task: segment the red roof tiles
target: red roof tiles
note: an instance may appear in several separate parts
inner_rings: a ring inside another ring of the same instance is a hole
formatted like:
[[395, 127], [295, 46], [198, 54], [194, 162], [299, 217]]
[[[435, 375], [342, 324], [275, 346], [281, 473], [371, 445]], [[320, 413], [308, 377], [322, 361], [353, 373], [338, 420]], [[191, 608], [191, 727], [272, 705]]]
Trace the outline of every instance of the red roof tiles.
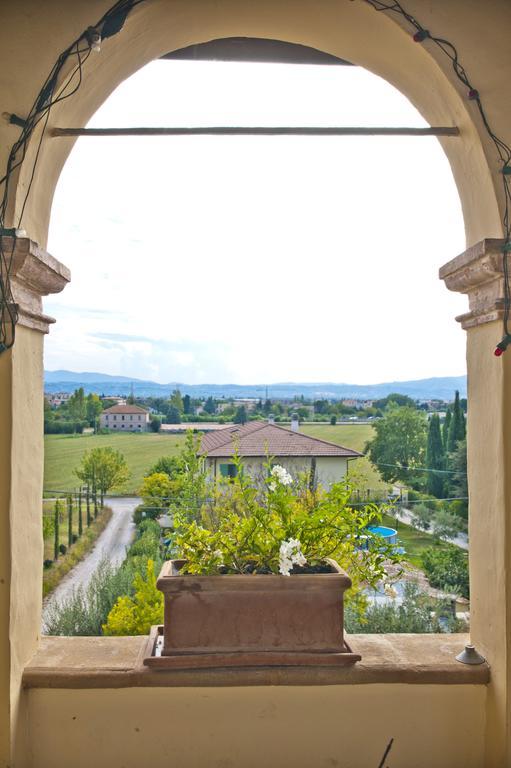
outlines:
[[211, 457], [226, 457], [233, 456], [236, 450], [241, 457], [258, 456], [278, 456], [317, 457], [322, 456], [357, 457], [363, 455], [358, 452], [321, 439], [311, 437], [274, 424], [263, 422], [250, 422], [242, 426], [235, 425], [204, 435], [201, 442], [201, 454]]

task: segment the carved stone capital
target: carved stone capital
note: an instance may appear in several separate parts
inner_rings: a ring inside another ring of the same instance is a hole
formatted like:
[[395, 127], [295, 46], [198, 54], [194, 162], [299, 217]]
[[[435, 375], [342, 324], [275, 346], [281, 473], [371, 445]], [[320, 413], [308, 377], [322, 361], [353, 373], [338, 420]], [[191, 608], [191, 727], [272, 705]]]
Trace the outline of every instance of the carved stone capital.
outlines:
[[469, 299], [469, 312], [455, 318], [465, 329], [502, 319], [504, 306], [504, 258], [509, 258], [509, 254], [503, 254], [504, 239], [484, 239], [467, 250], [440, 268], [439, 276], [445, 283], [447, 288], [452, 291], [467, 294]]
[[[70, 280], [71, 276], [70, 270], [29, 238], [18, 238], [14, 241], [12, 237], [3, 236], [2, 240], [3, 250], [8, 264], [10, 264], [9, 274], [13, 298], [18, 310], [18, 324], [46, 333], [49, 333], [49, 325], [55, 322], [54, 318], [44, 315], [42, 309], [42, 297], [51, 294], [61, 292]], [[5, 279], [4, 268], [0, 263], [3, 278]]]

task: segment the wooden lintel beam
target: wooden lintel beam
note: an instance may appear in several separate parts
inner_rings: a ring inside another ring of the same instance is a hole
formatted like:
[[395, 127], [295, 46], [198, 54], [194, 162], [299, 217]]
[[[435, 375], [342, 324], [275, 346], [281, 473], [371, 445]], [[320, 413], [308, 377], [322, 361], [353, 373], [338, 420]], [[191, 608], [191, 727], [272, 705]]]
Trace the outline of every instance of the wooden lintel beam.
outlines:
[[53, 137], [90, 137], [155, 136], [222, 135], [229, 136], [244, 135], [267, 136], [448, 136], [455, 137], [459, 136], [459, 128], [446, 126], [418, 128], [414, 127], [320, 127], [314, 126], [296, 127], [274, 126], [240, 127], [222, 126], [211, 126], [207, 127], [140, 127], [118, 128], [64, 128], [56, 127], [50, 130]]

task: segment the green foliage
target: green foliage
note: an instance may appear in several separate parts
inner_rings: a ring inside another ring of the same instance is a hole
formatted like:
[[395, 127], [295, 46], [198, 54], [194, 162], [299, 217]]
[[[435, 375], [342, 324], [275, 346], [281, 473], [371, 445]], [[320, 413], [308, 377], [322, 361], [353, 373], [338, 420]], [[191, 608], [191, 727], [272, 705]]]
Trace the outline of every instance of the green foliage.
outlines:
[[211, 396], [206, 399], [204, 406], [204, 411], [208, 414], [212, 415], [216, 413], [216, 405], [212, 397]]
[[154, 473], [144, 478], [139, 494], [142, 498], [145, 504], [149, 506], [168, 506], [169, 499], [172, 491], [172, 482], [167, 473]]
[[162, 456], [153, 464], [146, 474], [146, 477], [154, 474], [165, 473], [170, 479], [174, 479], [176, 475], [180, 473], [181, 469], [180, 459], [176, 456]]
[[401, 605], [390, 602], [382, 604], [374, 604], [368, 607], [361, 616], [354, 606], [348, 603], [345, 610], [345, 627], [348, 632], [369, 634], [378, 633], [423, 633], [456, 632], [466, 631], [466, 627], [454, 617], [448, 602], [430, 598], [427, 594], [421, 591], [417, 585], [411, 582], [407, 582], [404, 587], [403, 601]]
[[[445, 469], [445, 456], [440, 427], [440, 422], [438, 414], [433, 414], [430, 419], [429, 424], [428, 437], [426, 455], [426, 465], [429, 471], [426, 474], [426, 489], [428, 493], [438, 498], [442, 498], [445, 484], [444, 480], [445, 474], [441, 471]], [[430, 470], [440, 470], [440, 472], [435, 472]]]
[[434, 511], [424, 503], [413, 504], [412, 515], [412, 519], [415, 526], [421, 530], [428, 531], [431, 527], [434, 515]]
[[170, 399], [170, 406], [174, 408], [179, 414], [183, 413], [184, 409], [183, 401], [181, 393], [179, 389], [175, 389], [172, 393]]
[[135, 574], [133, 583], [134, 597], [120, 596], [109, 614], [106, 622], [103, 626], [103, 634], [116, 636], [125, 635], [143, 635], [148, 634], [152, 625], [163, 623], [163, 595], [156, 587], [156, 579], [153, 560], [149, 559], [147, 563], [146, 579], [139, 573]]
[[129, 479], [130, 475], [124, 456], [119, 451], [109, 447], [95, 448], [85, 452], [80, 465], [75, 471], [76, 476], [83, 482], [91, 486], [91, 488], [97, 488], [103, 496], [108, 490], [114, 487], [120, 487]]
[[430, 583], [434, 587], [459, 594], [469, 599], [469, 584], [468, 557], [467, 553], [453, 546], [443, 550], [428, 548], [422, 553], [422, 563], [424, 571]]
[[103, 409], [102, 403], [98, 395], [91, 393], [87, 396], [85, 403], [86, 418], [89, 423], [90, 427], [96, 427], [97, 420]]
[[173, 405], [169, 405], [167, 409], [166, 416], [166, 423], [173, 424], [177, 424], [181, 423], [181, 412]]
[[413, 467], [424, 467], [426, 451], [427, 435], [427, 421], [424, 413], [408, 406], [401, 407], [389, 406], [383, 418], [375, 422], [374, 428], [376, 433], [374, 438], [366, 444], [366, 449], [372, 462], [377, 465], [384, 480], [391, 482], [399, 481], [411, 485], [422, 482], [422, 477], [414, 478]]
[[409, 396], [397, 393], [392, 393], [384, 398], [379, 399], [373, 402], [373, 407], [380, 410], [383, 410], [389, 406], [395, 406], [415, 408], [416, 406], [415, 401], [411, 398]]
[[451, 539], [456, 537], [459, 532], [465, 529], [463, 520], [452, 512], [443, 507], [436, 511], [434, 517], [433, 528], [435, 535], [443, 538], [447, 538]]
[[150, 428], [153, 432], [158, 433], [160, 429], [162, 423], [160, 418], [156, 417], [152, 417], [150, 421]]
[[335, 426], [337, 422], [337, 418], [336, 415], [332, 415], [330, 419], [330, 424], [333, 426]]
[[85, 420], [87, 411], [86, 407], [84, 390], [82, 386], [78, 389], [76, 389], [67, 402], [67, 409], [71, 418], [78, 421]]
[[447, 450], [450, 454], [455, 451], [458, 442], [464, 439], [466, 435], [465, 417], [460, 403], [459, 392], [456, 390], [454, 404], [452, 410], [452, 417], [450, 421], [447, 442]]
[[246, 409], [245, 405], [241, 405], [237, 407], [237, 408], [233, 419], [234, 423], [241, 424], [245, 424], [248, 418]]
[[[237, 468], [237, 475], [217, 484], [210, 492], [208, 501], [203, 504], [200, 522], [187, 520], [181, 514], [175, 518], [176, 534], [173, 544], [181, 557], [187, 560], [186, 572], [202, 574], [219, 573], [242, 573], [251, 572], [274, 573], [283, 572], [283, 546], [290, 541], [299, 542], [299, 548], [309, 567], [319, 566], [328, 556], [336, 559], [349, 573], [355, 585], [363, 581], [373, 584], [385, 574], [385, 560], [397, 561], [392, 548], [382, 544], [380, 539], [368, 533], [367, 526], [381, 520], [381, 511], [374, 505], [354, 509], [348, 505], [353, 491], [351, 484], [344, 482], [333, 485], [327, 493], [320, 488], [314, 491], [309, 488], [309, 478], [305, 475], [294, 481], [283, 469], [268, 462], [264, 490], [255, 488], [237, 456], [232, 459]], [[371, 544], [367, 550], [361, 551], [358, 544], [362, 536], [369, 537]]]

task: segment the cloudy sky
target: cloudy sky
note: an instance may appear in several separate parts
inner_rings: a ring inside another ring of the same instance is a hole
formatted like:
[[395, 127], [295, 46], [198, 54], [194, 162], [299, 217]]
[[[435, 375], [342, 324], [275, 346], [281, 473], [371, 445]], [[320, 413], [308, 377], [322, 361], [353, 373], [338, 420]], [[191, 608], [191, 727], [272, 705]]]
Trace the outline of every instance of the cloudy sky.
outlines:
[[[436, 138], [163, 137], [159, 138], [81, 138], [77, 142], [61, 176], [53, 204], [49, 251], [72, 269], [72, 281], [65, 291], [45, 302], [45, 310], [58, 319], [45, 343], [45, 368], [127, 375], [161, 382], [210, 383], [269, 383], [281, 381], [323, 381], [365, 383], [459, 374], [465, 372], [465, 338], [453, 317], [465, 310], [465, 298], [449, 293], [437, 277], [438, 267], [464, 249], [463, 223], [459, 200], [449, 165]], [[156, 61], [122, 84], [95, 115], [90, 126], [181, 125], [427, 125], [410, 103], [388, 83], [361, 69], [350, 67]]]

